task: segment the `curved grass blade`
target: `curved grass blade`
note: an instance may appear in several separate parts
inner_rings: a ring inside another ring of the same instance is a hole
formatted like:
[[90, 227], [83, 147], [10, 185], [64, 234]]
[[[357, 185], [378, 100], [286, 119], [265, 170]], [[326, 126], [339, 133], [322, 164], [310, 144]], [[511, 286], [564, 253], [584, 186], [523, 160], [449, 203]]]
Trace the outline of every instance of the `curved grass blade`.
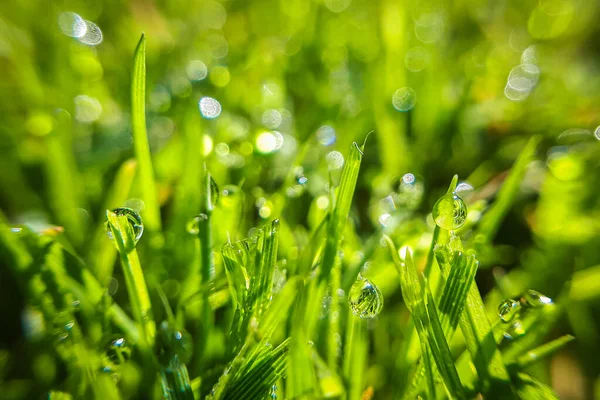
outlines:
[[135, 155], [139, 165], [140, 186], [142, 191], [143, 200], [145, 204], [144, 221], [149, 231], [160, 231], [161, 227], [160, 213], [153, 169], [147, 134], [145, 110], [146, 62], [145, 63], [146, 47], [145, 35], [143, 33], [134, 53], [131, 90], [132, 124], [132, 130]]

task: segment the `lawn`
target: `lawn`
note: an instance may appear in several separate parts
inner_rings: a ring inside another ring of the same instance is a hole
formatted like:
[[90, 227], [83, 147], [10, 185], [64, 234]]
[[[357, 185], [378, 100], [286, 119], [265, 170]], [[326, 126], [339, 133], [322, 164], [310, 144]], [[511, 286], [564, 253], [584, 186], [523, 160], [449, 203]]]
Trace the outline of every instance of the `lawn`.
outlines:
[[404, 399], [600, 399], [600, 48], [600, 2], [577, 0], [502, 1], [292, 0], [165, 0], [25, 1], [0, 3], [0, 327], [0, 399], [328, 399], [351, 400]]

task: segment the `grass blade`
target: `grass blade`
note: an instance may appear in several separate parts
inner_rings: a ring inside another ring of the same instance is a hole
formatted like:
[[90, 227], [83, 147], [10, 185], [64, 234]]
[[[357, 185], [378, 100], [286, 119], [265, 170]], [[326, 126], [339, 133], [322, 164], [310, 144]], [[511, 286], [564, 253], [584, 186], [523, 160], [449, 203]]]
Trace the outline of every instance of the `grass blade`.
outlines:
[[517, 358], [516, 365], [519, 369], [523, 369], [548, 357], [564, 347], [575, 339], [575, 337], [570, 335], [564, 335], [554, 340], [544, 344], [534, 349], [529, 351], [522, 355]]
[[161, 230], [161, 224], [160, 213], [157, 194], [146, 127], [145, 104], [146, 78], [146, 43], [145, 36], [143, 33], [134, 53], [131, 89], [132, 130], [135, 155], [139, 166], [140, 185], [145, 206], [144, 220], [148, 230], [156, 232]]
[[490, 208], [483, 216], [480, 223], [478, 231], [487, 242], [492, 241], [494, 237], [509, 209], [515, 199], [526, 171], [527, 167], [533, 158], [538, 144], [540, 141], [540, 136], [532, 136], [529, 140], [524, 148], [521, 152], [500, 190], [494, 203]]
[[113, 239], [118, 250], [135, 320], [139, 325], [143, 334], [143, 339], [142, 343], [149, 348], [153, 345], [156, 328], [152, 315], [152, 310], [149, 296], [143, 273], [136, 250], [132, 229], [126, 217], [117, 215], [111, 211], [107, 211], [108, 224], [113, 235]]

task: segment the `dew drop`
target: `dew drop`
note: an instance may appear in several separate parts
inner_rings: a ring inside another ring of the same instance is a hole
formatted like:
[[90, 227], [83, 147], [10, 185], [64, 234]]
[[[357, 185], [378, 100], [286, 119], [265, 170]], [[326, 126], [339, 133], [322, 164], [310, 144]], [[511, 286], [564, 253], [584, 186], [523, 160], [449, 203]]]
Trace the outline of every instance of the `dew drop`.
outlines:
[[199, 232], [199, 228], [201, 223], [208, 220], [208, 216], [205, 214], [201, 213], [190, 220], [187, 224], [186, 228], [187, 232], [193, 235], [197, 235]]
[[85, 21], [87, 28], [82, 36], [78, 37], [78, 40], [82, 43], [90, 46], [94, 46], [100, 44], [103, 39], [103, 35], [101, 29], [97, 25], [90, 21]]
[[394, 107], [397, 111], [405, 112], [411, 110], [415, 106], [416, 102], [416, 93], [412, 88], [408, 87], [404, 87], [399, 89], [393, 94], [392, 99], [392, 103]]
[[545, 306], [553, 303], [552, 299], [534, 290], [529, 289], [524, 293], [521, 296], [519, 300], [521, 306], [525, 308], [537, 308]]
[[161, 324], [156, 337], [156, 352], [159, 363], [164, 366], [175, 365], [188, 363], [192, 357], [193, 349], [192, 341], [188, 333], [183, 330], [178, 330], [171, 327], [167, 321], [163, 321]]
[[336, 151], [331, 151], [326, 155], [326, 159], [328, 166], [329, 170], [336, 170], [341, 169], [344, 164], [344, 158], [342, 154], [340, 152]]
[[380, 313], [383, 307], [383, 296], [379, 288], [366, 278], [360, 276], [350, 289], [348, 300], [349, 305], [353, 313], [360, 318], [374, 318]]
[[127, 341], [123, 338], [118, 338], [111, 341], [111, 343], [107, 346], [106, 353], [109, 359], [115, 364], [122, 364], [128, 361], [131, 357], [131, 349], [128, 345]]
[[[125, 216], [130, 224], [133, 230], [134, 238], [134, 242], [137, 243], [143, 234], [144, 228], [141, 216], [137, 212], [130, 208], [125, 207], [122, 207], [111, 210], [118, 216]], [[113, 239], [113, 235], [107, 220], [105, 226], [109, 238]]]
[[515, 320], [511, 325], [509, 329], [504, 333], [504, 337], [509, 340], [512, 340], [517, 339], [525, 335], [525, 330], [520, 320]]
[[85, 21], [77, 14], [72, 12], [64, 12], [59, 15], [58, 20], [58, 24], [61, 31], [66, 35], [75, 38], [80, 38], [84, 36], [87, 30], [87, 25]]
[[199, 102], [199, 108], [202, 115], [205, 119], [214, 119], [218, 117], [221, 113], [222, 108], [220, 103], [216, 99], [209, 97], [202, 97]]
[[432, 215], [435, 222], [439, 227], [448, 230], [452, 230], [460, 228], [465, 223], [467, 215], [467, 208], [463, 200], [457, 194], [446, 194], [439, 199], [435, 204], [433, 208]]
[[508, 323], [508, 322], [512, 321], [519, 311], [520, 309], [520, 303], [512, 299], [506, 299], [499, 305], [498, 310], [499, 316], [504, 323]]

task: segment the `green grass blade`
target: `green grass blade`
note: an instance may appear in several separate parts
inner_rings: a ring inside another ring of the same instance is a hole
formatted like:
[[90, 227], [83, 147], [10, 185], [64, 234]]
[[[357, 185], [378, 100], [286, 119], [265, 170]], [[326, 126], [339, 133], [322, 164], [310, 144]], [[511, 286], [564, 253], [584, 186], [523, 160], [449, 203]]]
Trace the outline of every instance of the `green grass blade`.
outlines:
[[348, 218], [350, 210], [362, 159], [364, 146], [360, 147], [353, 142], [350, 154], [343, 168], [339, 186], [336, 192], [335, 206], [327, 227], [327, 235], [325, 248], [319, 276], [319, 281], [327, 281], [334, 264], [335, 258], [337, 254], [338, 242]]
[[560, 400], [551, 388], [543, 384], [530, 376], [523, 373], [518, 373], [517, 379], [516, 390], [519, 398], [529, 400]]
[[153, 345], [156, 328], [153, 318], [151, 305], [149, 296], [143, 273], [136, 250], [132, 229], [126, 217], [117, 215], [111, 211], [107, 211], [107, 217], [109, 226], [113, 235], [113, 239], [119, 253], [125, 279], [135, 320], [139, 325], [143, 334], [143, 345], [150, 347]]
[[490, 208], [483, 216], [480, 223], [478, 231], [487, 242], [492, 241], [499, 228], [502, 221], [508, 212], [517, 195], [527, 167], [534, 157], [537, 146], [540, 141], [540, 136], [532, 136], [521, 152], [498, 194], [494, 203]]
[[520, 369], [525, 368], [540, 361], [553, 354], [574, 340], [575, 340], [575, 337], [570, 335], [564, 335], [554, 340], [537, 347], [538, 348], [533, 349], [518, 357], [515, 365]]
[[138, 162], [139, 168], [140, 184], [142, 192], [142, 198], [145, 204], [144, 220], [148, 231], [160, 231], [161, 227], [161, 223], [160, 212], [151, 157], [146, 127], [145, 104], [146, 80], [146, 41], [143, 33], [134, 53], [132, 74], [131, 91], [132, 130], [135, 155]]
[[[94, 235], [87, 257], [92, 267], [92, 270], [100, 283], [104, 283], [110, 276], [111, 278], [116, 255], [116, 250], [113, 244], [107, 238], [104, 214], [102, 217]], [[116, 173], [113, 183], [104, 202], [103, 209], [111, 209], [122, 206], [128, 198], [135, 175], [137, 167], [136, 161], [131, 159], [124, 162]]]

